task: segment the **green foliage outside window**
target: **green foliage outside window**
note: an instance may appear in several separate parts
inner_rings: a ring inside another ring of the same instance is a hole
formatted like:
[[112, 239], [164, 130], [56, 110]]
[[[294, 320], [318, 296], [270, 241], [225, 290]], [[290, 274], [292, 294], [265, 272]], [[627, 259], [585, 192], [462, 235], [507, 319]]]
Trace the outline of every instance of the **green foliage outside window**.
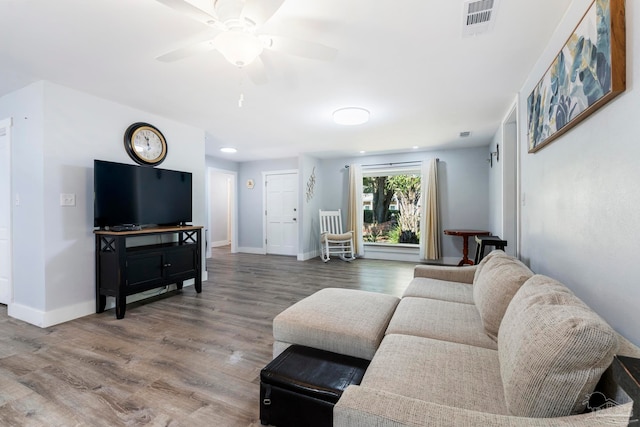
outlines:
[[[364, 227], [363, 232], [365, 241], [374, 242], [397, 243], [419, 243], [420, 204], [421, 184], [420, 175], [415, 174], [369, 177], [363, 178], [363, 192], [372, 194], [372, 210], [364, 210]], [[399, 210], [393, 210], [389, 207], [396, 200]]]

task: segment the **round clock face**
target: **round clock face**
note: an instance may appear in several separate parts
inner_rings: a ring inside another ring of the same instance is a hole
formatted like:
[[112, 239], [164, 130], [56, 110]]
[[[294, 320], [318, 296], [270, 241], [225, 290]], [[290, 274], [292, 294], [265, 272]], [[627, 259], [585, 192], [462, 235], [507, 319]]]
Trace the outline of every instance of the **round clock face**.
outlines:
[[156, 128], [149, 124], [140, 122], [130, 125], [125, 134], [124, 141], [126, 149], [131, 158], [139, 164], [148, 165], [155, 165], [159, 164], [165, 159], [167, 152], [167, 143], [162, 133]]

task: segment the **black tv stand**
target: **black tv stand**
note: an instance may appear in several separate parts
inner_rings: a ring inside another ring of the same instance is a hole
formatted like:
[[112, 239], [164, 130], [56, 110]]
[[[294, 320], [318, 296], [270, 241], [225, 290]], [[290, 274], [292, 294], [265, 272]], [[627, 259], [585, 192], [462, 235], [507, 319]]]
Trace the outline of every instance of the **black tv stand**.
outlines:
[[[156, 227], [129, 231], [95, 230], [96, 280], [96, 312], [101, 313], [105, 310], [107, 296], [115, 297], [116, 305], [116, 317], [121, 320], [126, 312], [126, 296], [175, 283], [178, 289], [182, 289], [184, 280], [194, 279], [194, 286], [197, 293], [202, 292], [201, 271], [201, 226], [173, 226], [171, 227]], [[161, 235], [160, 243], [137, 246], [127, 246], [127, 238]]]

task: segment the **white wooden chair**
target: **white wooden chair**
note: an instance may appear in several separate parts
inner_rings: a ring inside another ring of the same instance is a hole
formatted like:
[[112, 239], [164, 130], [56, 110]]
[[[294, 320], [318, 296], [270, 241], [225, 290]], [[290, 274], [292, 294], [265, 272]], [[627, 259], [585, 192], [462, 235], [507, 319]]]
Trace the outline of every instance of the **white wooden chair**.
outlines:
[[341, 209], [334, 211], [319, 211], [320, 217], [320, 240], [322, 261], [326, 262], [330, 260], [330, 255], [338, 255], [343, 261], [351, 261], [355, 259], [354, 246], [354, 235], [353, 231], [343, 232], [341, 214]]

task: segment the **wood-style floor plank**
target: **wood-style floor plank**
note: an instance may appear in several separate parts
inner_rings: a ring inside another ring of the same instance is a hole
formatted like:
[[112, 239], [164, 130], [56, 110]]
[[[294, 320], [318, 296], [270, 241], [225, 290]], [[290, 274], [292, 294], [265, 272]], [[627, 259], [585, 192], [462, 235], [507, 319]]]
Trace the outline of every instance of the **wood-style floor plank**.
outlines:
[[414, 264], [394, 261], [359, 260], [349, 263], [334, 259], [325, 264], [318, 258], [303, 262], [291, 257], [228, 253], [228, 248], [215, 248], [207, 264], [209, 279], [203, 283], [203, 292], [199, 294], [191, 287], [146, 301], [128, 305], [125, 319], [117, 320], [112, 310], [44, 329], [7, 317], [6, 306], [0, 306], [0, 426], [259, 426], [259, 372], [272, 359], [272, 318], [292, 304], [322, 288], [333, 287], [368, 290], [400, 296], [412, 278]]

